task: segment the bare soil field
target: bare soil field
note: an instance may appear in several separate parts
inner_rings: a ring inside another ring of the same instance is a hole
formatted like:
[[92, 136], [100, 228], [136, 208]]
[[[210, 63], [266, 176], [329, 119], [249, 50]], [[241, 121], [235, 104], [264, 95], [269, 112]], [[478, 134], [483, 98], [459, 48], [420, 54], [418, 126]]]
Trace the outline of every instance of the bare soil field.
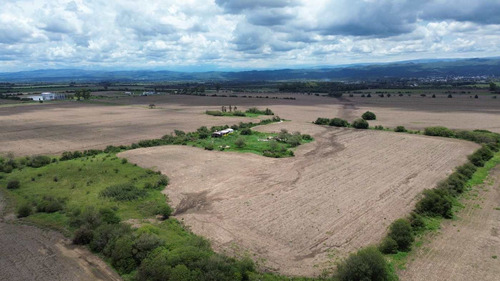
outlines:
[[251, 154], [206, 151], [196, 148], [181, 146], [164, 146], [124, 152], [118, 155], [145, 167], [157, 169], [171, 178], [171, 183], [165, 191], [176, 210], [176, 217], [184, 222], [196, 233], [210, 239], [217, 251], [235, 255], [249, 253], [264, 268], [285, 274], [314, 276], [333, 266], [333, 262], [358, 248], [380, 241], [392, 221], [405, 215], [412, 209], [419, 193], [425, 188], [431, 188], [465, 160], [478, 146], [472, 143], [453, 140], [387, 132], [346, 129], [327, 128], [303, 122], [292, 121], [260, 127], [261, 131], [278, 131], [282, 128], [312, 134], [316, 141], [299, 147], [294, 158], [273, 159]]
[[465, 202], [465, 208], [457, 214], [458, 219], [444, 222], [439, 233], [434, 233], [429, 237], [430, 241], [419, 248], [405, 270], [399, 273], [401, 280], [454, 280], [458, 281], [477, 280], [491, 281], [499, 280], [500, 270], [500, 214], [500, 167], [496, 167], [489, 176], [492, 183], [477, 188], [470, 194], [478, 194]]
[[[80, 280], [84, 281], [103, 280], [110, 280], [112, 281], [121, 280], [118, 274], [105, 263], [86, 249], [73, 246], [69, 240], [64, 238], [61, 234], [53, 231], [43, 230], [32, 226], [15, 224], [15, 219], [11, 213], [4, 218], [0, 218], [0, 280], [12, 281], [33, 280], [59, 280], [63, 281], [70, 280]], [[2, 195], [0, 192], [0, 214], [3, 207]]]
[[[244, 110], [252, 106], [271, 108], [280, 117], [300, 122], [311, 122], [320, 117], [340, 117], [352, 121], [368, 110], [375, 112], [379, 118], [370, 124], [393, 127], [403, 125], [410, 129], [422, 129], [428, 126], [443, 125], [451, 128], [472, 129], [486, 129], [500, 133], [500, 99], [485, 97], [476, 100], [465, 97], [458, 97], [451, 99], [440, 97], [435, 99], [414, 96], [410, 97], [373, 98], [345, 97], [340, 99], [294, 94], [245, 94], [240, 94], [254, 97], [249, 98], [167, 95], [98, 100], [94, 102], [61, 102], [27, 105], [0, 107], [0, 154], [11, 152], [17, 155], [60, 153], [64, 151], [104, 148], [108, 145], [130, 144], [143, 139], [157, 138], [176, 129], [191, 131], [201, 126], [229, 125], [245, 121], [258, 121], [254, 119], [235, 117], [216, 117], [205, 115], [205, 110], [217, 110], [222, 105], [235, 105]], [[296, 100], [273, 99], [273, 97], [296, 97]], [[156, 109], [147, 108], [150, 103], [156, 104]], [[269, 96], [269, 98], [256, 98], [256, 96]]]

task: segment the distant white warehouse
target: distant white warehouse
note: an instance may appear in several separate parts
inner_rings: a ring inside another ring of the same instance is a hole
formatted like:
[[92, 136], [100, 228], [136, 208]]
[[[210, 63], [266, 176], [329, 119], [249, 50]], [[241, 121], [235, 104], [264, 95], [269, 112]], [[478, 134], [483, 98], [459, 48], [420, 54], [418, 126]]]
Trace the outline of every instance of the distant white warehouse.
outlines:
[[42, 93], [40, 94], [42, 95], [30, 96], [34, 101], [44, 101], [57, 100], [61, 100], [66, 98], [67, 97], [63, 94], [49, 92], [46, 92]]

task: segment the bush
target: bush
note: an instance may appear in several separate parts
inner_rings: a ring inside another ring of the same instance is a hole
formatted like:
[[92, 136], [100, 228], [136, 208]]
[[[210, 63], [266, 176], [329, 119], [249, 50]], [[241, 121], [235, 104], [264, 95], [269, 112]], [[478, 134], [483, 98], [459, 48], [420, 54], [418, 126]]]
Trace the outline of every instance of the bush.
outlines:
[[398, 252], [398, 245], [396, 241], [393, 238], [389, 237], [385, 237], [381, 244], [380, 243], [379, 249], [382, 253], [387, 254], [394, 254]]
[[311, 135], [307, 134], [303, 134], [302, 137], [302, 139], [308, 141], [313, 139]]
[[200, 139], [205, 139], [209, 137], [211, 133], [210, 132], [206, 126], [203, 126], [197, 129], [197, 131], [198, 135]]
[[7, 189], [16, 189], [20, 188], [20, 182], [17, 180], [10, 180], [7, 184]]
[[396, 132], [407, 132], [406, 128], [403, 126], [398, 126], [393, 130]]
[[425, 223], [423, 217], [420, 215], [414, 212], [412, 212], [409, 219], [411, 225], [413, 230], [416, 231], [423, 229], [425, 227]]
[[369, 127], [369, 125], [367, 121], [363, 119], [357, 119], [353, 122], [352, 126], [357, 129], [368, 129]]
[[92, 241], [93, 237], [93, 232], [90, 228], [86, 226], [83, 226], [76, 230], [72, 241], [73, 241], [73, 244], [80, 245], [86, 245], [90, 243]]
[[398, 219], [391, 224], [390, 229], [388, 236], [394, 240], [397, 244], [398, 250], [403, 251], [409, 251], [414, 240], [412, 229], [411, 225], [409, 221], [405, 219]]
[[233, 112], [234, 117], [235, 116], [238, 116], [243, 117], [247, 115], [243, 112], [239, 110], [237, 110]]
[[472, 178], [473, 174], [477, 171], [477, 167], [473, 164], [470, 162], [458, 167], [456, 172], [463, 175], [468, 179]]
[[173, 212], [172, 208], [168, 205], [166, 204], [162, 204], [157, 207], [156, 214], [162, 216], [163, 221], [164, 220], [169, 218]]
[[424, 133], [424, 135], [432, 136], [449, 137], [454, 137], [455, 135], [453, 131], [445, 127], [437, 126], [435, 127], [429, 127], [425, 128]]
[[208, 111], [207, 109], [206, 113], [207, 115], [218, 116], [223, 116], [223, 113], [220, 111]]
[[61, 199], [57, 199], [53, 197], [49, 196], [45, 196], [40, 202], [39, 201], [36, 208], [38, 213], [39, 212], [52, 213], [63, 210], [64, 204], [63, 206], [63, 202]]
[[314, 123], [318, 125], [328, 125], [330, 123], [330, 119], [326, 118], [317, 118], [317, 119]]
[[438, 187], [444, 189], [449, 190], [450, 194], [454, 194], [454, 195], [462, 193], [465, 187], [467, 178], [465, 176], [455, 172], [455, 173], [451, 174], [448, 178], [440, 183], [439, 183]]
[[215, 148], [214, 147], [213, 143], [209, 142], [210, 143], [206, 143], [204, 146], [204, 149], [207, 150], [211, 151]]
[[120, 223], [120, 219], [116, 213], [115, 211], [108, 207], [104, 207], [100, 209], [99, 212], [102, 222], [109, 224], [116, 224]]
[[440, 216], [446, 218], [450, 218], [453, 216], [452, 211], [452, 200], [449, 194], [446, 190], [440, 189], [433, 189], [431, 190], [425, 190], [423, 194], [424, 196], [416, 205], [416, 213], [423, 215], [436, 216]]
[[349, 124], [346, 120], [339, 118], [334, 118], [330, 120], [329, 124], [330, 126], [341, 127], [348, 127], [349, 125]]
[[30, 166], [34, 168], [38, 168], [49, 164], [51, 163], [51, 158], [47, 156], [36, 156], [32, 158], [28, 164], [28, 166]]
[[370, 247], [359, 250], [357, 253], [351, 255], [344, 261], [338, 265], [337, 276], [340, 281], [356, 281], [360, 280], [381, 281], [389, 280], [390, 276], [388, 266], [386, 261], [382, 254], [374, 247]]
[[382, 125], [378, 125], [373, 128], [376, 130], [384, 130], [384, 127]]
[[137, 188], [137, 187], [130, 183], [126, 183], [124, 184], [119, 184], [110, 186], [100, 192], [100, 196], [103, 197], [111, 198], [118, 201], [130, 201], [146, 196], [147, 192], [145, 190]]
[[127, 235], [119, 237], [115, 242], [113, 249], [111, 253], [111, 263], [120, 273], [125, 274], [132, 272], [136, 268], [136, 263], [133, 256], [133, 242], [132, 237]]
[[471, 155], [468, 156], [469, 161], [473, 164], [478, 167], [483, 167], [486, 162], [491, 159], [494, 155], [494, 154], [487, 146], [483, 146], [483, 147], [477, 150]]
[[249, 128], [245, 128], [241, 130], [240, 135], [250, 135], [252, 134], [252, 130]]
[[245, 141], [244, 139], [240, 137], [241, 138], [238, 138], [235, 142], [236, 147], [241, 148], [243, 148], [246, 144], [245, 145]]
[[376, 120], [376, 115], [372, 112], [368, 111], [362, 114], [362, 119], [367, 120]]
[[164, 243], [164, 241], [156, 235], [151, 233], [143, 233], [134, 241], [133, 248], [133, 255], [135, 260], [137, 264], [140, 264], [142, 260], [144, 260], [148, 255], [150, 253]]
[[26, 217], [32, 214], [32, 208], [31, 204], [25, 203], [26, 204], [22, 204], [17, 210], [17, 217], [20, 218]]
[[108, 224], [102, 224], [94, 230], [93, 234], [93, 238], [89, 245], [92, 250], [96, 252], [102, 252], [110, 242], [116, 240], [117, 237], [131, 233], [131, 229], [129, 225], [125, 224], [112, 225]]

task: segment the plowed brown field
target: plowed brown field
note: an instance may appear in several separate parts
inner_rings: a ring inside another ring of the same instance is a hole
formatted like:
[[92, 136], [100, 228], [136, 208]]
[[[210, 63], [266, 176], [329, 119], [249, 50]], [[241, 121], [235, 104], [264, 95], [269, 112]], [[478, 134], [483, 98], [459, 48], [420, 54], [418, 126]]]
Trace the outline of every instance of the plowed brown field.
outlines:
[[412, 209], [418, 194], [425, 188], [431, 188], [465, 160], [467, 155], [477, 148], [475, 144], [453, 140], [387, 132], [326, 128], [303, 122], [285, 122], [262, 127], [258, 130], [277, 131], [282, 128], [312, 134], [315, 138], [314, 142], [299, 147], [294, 158], [273, 159], [251, 154], [212, 152], [184, 146], [169, 146], [132, 150], [118, 155], [144, 167], [155, 168], [171, 178], [171, 185], [165, 190], [177, 210], [176, 215], [196, 233], [209, 238], [217, 251], [239, 254], [247, 251], [266, 268], [290, 275], [315, 275], [331, 267], [333, 261], [359, 248], [378, 241], [384, 236], [387, 227], [392, 221], [405, 215]]

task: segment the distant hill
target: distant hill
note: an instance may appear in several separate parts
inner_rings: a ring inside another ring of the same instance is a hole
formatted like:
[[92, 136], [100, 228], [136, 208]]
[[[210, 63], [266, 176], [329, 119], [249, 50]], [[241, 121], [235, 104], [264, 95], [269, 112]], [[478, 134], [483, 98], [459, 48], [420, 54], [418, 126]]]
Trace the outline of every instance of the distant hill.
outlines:
[[118, 81], [129, 82], [180, 81], [278, 81], [303, 80], [365, 80], [383, 78], [433, 77], [454, 76], [500, 76], [500, 58], [478, 58], [474, 59], [418, 60], [383, 64], [365, 64], [337, 67], [298, 69], [261, 70], [230, 72], [185, 72], [144, 70], [124, 71], [102, 71], [71, 69], [54, 69], [27, 71], [8, 73], [0, 73], [0, 82], [68, 82], [73, 81], [77, 82]]

